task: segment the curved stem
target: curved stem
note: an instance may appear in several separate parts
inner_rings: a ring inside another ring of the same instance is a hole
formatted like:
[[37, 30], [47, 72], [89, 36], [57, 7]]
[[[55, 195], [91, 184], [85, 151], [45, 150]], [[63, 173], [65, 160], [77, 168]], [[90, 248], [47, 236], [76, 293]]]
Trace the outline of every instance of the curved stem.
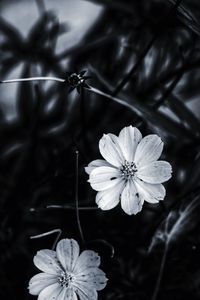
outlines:
[[164, 270], [166, 260], [168, 249], [168, 245], [166, 242], [162, 258], [159, 272], [157, 280], [153, 294], [152, 298], [150, 299], [152, 300], [156, 300], [157, 298], [158, 293], [159, 291], [160, 285], [162, 278]]
[[126, 107], [132, 111], [135, 111], [133, 112], [137, 113], [140, 111], [132, 105], [131, 106], [128, 102], [124, 102], [126, 101], [120, 99], [117, 97], [111, 95], [102, 91], [91, 86], [89, 87], [91, 88], [87, 90], [89, 91], [102, 96], [110, 99], [125, 107]]
[[79, 176], [78, 177], [79, 173], [79, 170], [78, 172], [79, 166], [79, 153], [76, 149], [76, 173], [75, 190], [75, 195], [76, 211], [76, 215], [77, 223], [81, 239], [84, 246], [86, 245], [82, 229], [80, 220], [79, 209], [79, 199], [78, 190], [78, 186], [79, 180], [78, 182]]
[[62, 230], [60, 229], [56, 229], [52, 230], [48, 232], [43, 233], [35, 236], [31, 236], [30, 239], [35, 239], [44, 237], [50, 235], [54, 233], [57, 233], [57, 235], [52, 247], [52, 250], [54, 250], [57, 243], [59, 239], [61, 234], [62, 234]]
[[13, 83], [20, 82], [35, 81], [50, 81], [65, 82], [65, 79], [56, 77], [31, 77], [27, 78], [22, 78], [16, 79], [6, 80], [0, 81], [1, 85], [3, 83]]

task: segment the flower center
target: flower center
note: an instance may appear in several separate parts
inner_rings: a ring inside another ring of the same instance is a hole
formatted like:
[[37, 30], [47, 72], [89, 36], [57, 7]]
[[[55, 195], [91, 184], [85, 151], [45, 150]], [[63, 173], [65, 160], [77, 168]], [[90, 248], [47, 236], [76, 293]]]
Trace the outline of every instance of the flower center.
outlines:
[[74, 279], [72, 274], [70, 273], [62, 272], [58, 278], [58, 282], [62, 287], [66, 286], [64, 287], [68, 287], [73, 280]]
[[125, 162], [121, 169], [122, 176], [127, 180], [133, 178], [131, 177], [135, 177], [134, 176], [137, 171], [137, 168], [134, 162], [130, 162], [126, 161]]
[[71, 86], [76, 87], [80, 85], [84, 80], [80, 74], [78, 74], [74, 73], [70, 75], [68, 79], [68, 83], [69, 82]]

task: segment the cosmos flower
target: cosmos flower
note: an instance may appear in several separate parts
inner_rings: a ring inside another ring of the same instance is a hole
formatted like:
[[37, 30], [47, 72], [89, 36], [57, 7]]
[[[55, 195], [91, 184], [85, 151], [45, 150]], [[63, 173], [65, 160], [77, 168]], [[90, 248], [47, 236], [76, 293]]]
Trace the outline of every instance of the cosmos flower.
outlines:
[[103, 210], [108, 210], [114, 208], [121, 201], [122, 208], [128, 215], [136, 214], [141, 211], [144, 201], [151, 203], [157, 203], [165, 198], [166, 192], [162, 183], [170, 179], [172, 171], [171, 166], [167, 161], [158, 161], [163, 149], [163, 143], [159, 136], [152, 134], [143, 138], [139, 130], [134, 127], [130, 126], [122, 129], [118, 137], [113, 134], [104, 134], [99, 143], [100, 152], [105, 160], [100, 160], [100, 159], [92, 161], [85, 169], [89, 176], [89, 182], [94, 190], [98, 191], [96, 198], [97, 205]]
[[37, 300], [97, 300], [97, 291], [104, 289], [107, 283], [107, 279], [103, 271], [98, 268], [100, 264], [100, 258], [94, 251], [86, 250], [80, 254], [79, 244], [74, 239], [62, 239], [57, 245], [56, 251], [45, 249], [37, 252], [36, 256], [34, 258], [34, 265], [43, 272], [33, 276], [29, 283], [29, 292], [33, 295], [39, 295]]

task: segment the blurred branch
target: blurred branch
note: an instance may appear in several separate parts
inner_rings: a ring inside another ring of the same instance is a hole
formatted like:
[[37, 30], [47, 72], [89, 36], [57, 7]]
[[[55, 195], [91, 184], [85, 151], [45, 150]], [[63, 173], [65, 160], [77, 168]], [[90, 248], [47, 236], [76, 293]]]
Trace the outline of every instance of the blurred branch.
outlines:
[[171, 71], [166, 74], [162, 75], [159, 79], [154, 82], [145, 90], [145, 95], [147, 92], [147, 94], [153, 91], [156, 87], [162, 83], [169, 81], [176, 76], [178, 76], [185, 73], [197, 68], [200, 68], [200, 61], [199, 59], [197, 60], [192, 62], [184, 65], [180, 67], [176, 68], [175, 69]]
[[[188, 11], [182, 3], [178, 8], [178, 16], [180, 21], [184, 24], [191, 30], [195, 33], [200, 36], [200, 25], [198, 21], [194, 19], [194, 18], [190, 12], [188, 12]], [[174, 4], [175, 2], [175, 0], [168, 0], [169, 3]]]
[[46, 9], [45, 10], [45, 5], [44, 0], [35, 0], [36, 4], [38, 8], [39, 13], [42, 14], [44, 13]]
[[182, 78], [182, 74], [178, 74], [174, 80], [170, 85], [168, 89], [166, 89], [166, 90], [163, 94], [162, 98], [159, 101], [158, 100], [154, 106], [156, 110], [157, 109], [162, 105], [163, 105], [165, 101], [168, 97], [173, 91], [174, 89], [177, 85], [181, 79]]
[[[152, 47], [155, 41], [158, 38], [159, 34], [159, 30], [151, 39], [142, 53], [135, 65], [133, 65], [133, 66], [129, 72], [122, 80], [113, 92], [112, 95], [115, 96], [119, 93], [128, 82], [136, 71], [145, 57]], [[177, 0], [175, 4], [164, 19], [158, 25], [158, 29], [160, 25], [165, 23], [166, 19], [176, 10], [182, 1], [183, 0]]]
[[129, 2], [128, 4], [124, 4], [126, 3], [121, 1], [115, 0], [116, 1], [110, 0], [83, 0], [86, 1], [102, 5], [106, 6], [104, 7], [106, 8], [110, 8], [124, 13], [130, 15], [130, 14], [133, 15], [134, 10], [130, 8]]
[[191, 133], [180, 124], [170, 119], [160, 112], [155, 111], [155, 109], [148, 107], [147, 107], [140, 102], [133, 99], [133, 96], [131, 99], [131, 104], [126, 101], [122, 100], [107, 93], [105, 93], [95, 88], [91, 87], [90, 86], [89, 92], [92, 92], [98, 94], [111, 100], [125, 107], [134, 112], [151, 123], [155, 125], [159, 124], [162, 128], [166, 130], [171, 134], [173, 135], [173, 134], [182, 136], [187, 137], [191, 139]]
[[90, 51], [95, 51], [93, 50], [97, 49], [102, 46], [106, 47], [106, 44], [110, 43], [118, 37], [112, 34], [105, 36], [105, 35], [85, 45], [84, 43], [80, 45], [80, 44], [69, 49], [65, 50], [56, 56], [57, 61], [61, 60], [71, 55], [75, 56], [78, 55], [82, 55]]

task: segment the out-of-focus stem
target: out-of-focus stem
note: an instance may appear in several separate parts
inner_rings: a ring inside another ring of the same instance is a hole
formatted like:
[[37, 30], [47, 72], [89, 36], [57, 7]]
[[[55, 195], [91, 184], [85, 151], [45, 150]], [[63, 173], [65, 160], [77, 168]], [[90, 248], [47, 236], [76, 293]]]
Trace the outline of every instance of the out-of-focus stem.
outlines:
[[156, 300], [157, 298], [157, 297], [159, 290], [163, 274], [166, 260], [168, 249], [168, 243], [166, 242], [162, 258], [160, 267], [158, 276], [154, 291], [151, 300]]
[[[47, 205], [46, 207], [42, 207], [36, 208], [33, 207], [28, 211], [33, 212], [37, 212], [42, 210], [51, 209], [57, 209], [72, 210], [76, 210], [76, 207], [75, 206], [65, 205]], [[90, 206], [80, 207], [80, 206], [78, 207], [79, 211], [91, 211], [100, 209], [97, 207], [99, 206]]]
[[85, 247], [86, 244], [85, 241], [81, 225], [79, 211], [79, 200], [78, 189], [79, 179], [78, 181], [79, 177], [79, 153], [80, 152], [76, 151], [76, 172], [75, 189], [75, 199], [76, 209], [76, 213], [77, 223], [81, 239], [84, 247]]
[[[71, 210], [75, 210], [76, 208], [77, 207], [70, 206], [54, 205], [49, 205], [45, 208], [50, 209], [60, 209]], [[78, 207], [79, 211], [87, 211], [92, 210], [96, 210], [98, 209], [97, 205], [96, 207], [79, 207], [81, 206]]]
[[44, 0], [36, 0], [36, 4], [38, 8], [39, 13], [42, 13], [40, 14], [45, 13], [45, 5]]

